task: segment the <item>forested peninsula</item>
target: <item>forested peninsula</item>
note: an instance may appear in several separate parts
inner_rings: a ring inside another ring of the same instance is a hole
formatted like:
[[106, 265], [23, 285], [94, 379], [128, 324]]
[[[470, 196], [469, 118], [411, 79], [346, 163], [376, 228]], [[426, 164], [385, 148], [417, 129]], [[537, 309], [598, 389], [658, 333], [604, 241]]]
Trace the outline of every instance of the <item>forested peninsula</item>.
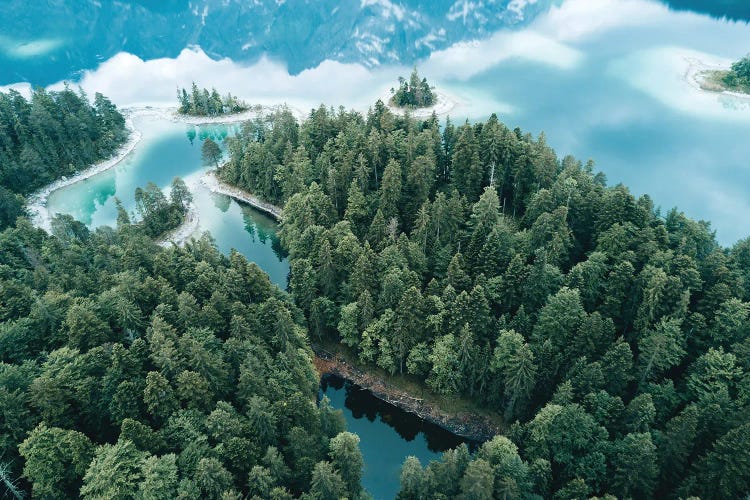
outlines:
[[508, 437], [496, 438], [471, 458], [465, 448], [446, 454], [443, 461], [424, 468], [410, 459], [404, 466], [400, 498], [513, 498], [518, 497], [579, 498], [588, 496], [732, 498], [748, 492], [750, 364], [750, 241], [744, 240], [725, 250], [718, 245], [708, 223], [692, 221], [675, 209], [662, 214], [647, 195], [636, 198], [622, 185], [608, 187], [603, 175], [571, 157], [559, 159], [544, 139], [504, 126], [494, 115], [486, 122], [440, 125], [435, 117], [424, 121], [395, 116], [379, 101], [367, 115], [319, 107], [300, 125], [288, 112], [249, 123], [228, 144], [231, 159], [218, 173], [225, 180], [284, 207], [281, 237], [291, 259], [290, 289], [295, 302], [304, 313], [312, 339], [333, 339], [356, 351], [362, 361], [395, 373], [410, 373], [435, 393], [465, 395], [505, 416]]
[[[494, 114], [486, 122], [456, 124], [397, 116], [380, 101], [366, 114], [320, 106], [299, 123], [287, 109], [246, 122], [236, 136], [227, 139], [228, 161], [217, 170], [220, 179], [283, 208], [280, 237], [291, 261], [289, 292], [279, 290], [259, 267], [236, 252], [223, 256], [208, 235], [179, 247], [160, 248], [151, 237], [175, 222], [190, 198], [178, 181], [168, 200], [154, 185], [137, 192], [139, 224], [121, 210], [116, 227], [89, 228], [67, 216], [55, 217], [51, 236], [22, 217], [8, 220], [0, 238], [0, 486], [9, 496], [43, 498], [314, 499], [369, 498], [359, 483], [364, 465], [357, 435], [346, 432], [342, 414], [316, 398], [320, 381], [312, 363], [311, 340], [342, 344], [365, 365], [414, 378], [427, 392], [469, 398], [503, 420], [505, 430], [472, 452], [462, 445], [429, 465], [409, 457], [402, 466], [400, 499], [573, 498], [738, 498], [750, 490], [750, 239], [722, 249], [707, 222], [693, 221], [675, 209], [662, 214], [648, 196], [634, 197], [624, 185], [610, 186], [592, 164], [556, 155], [544, 138], [506, 127]], [[76, 145], [105, 144], [70, 170], [92, 164], [125, 140], [124, 117], [99, 95], [93, 104], [73, 108], [102, 127]], [[62, 129], [44, 136], [3, 125], [4, 153], [21, 176], [24, 150], [56, 151], [64, 161], [73, 149]], [[57, 94], [36, 91], [30, 103], [12, 92], [3, 104], [12, 106], [11, 123], [38, 127], [47, 103], [86, 98], [68, 90]], [[45, 182], [69, 174], [53, 161]], [[16, 201], [32, 188], [5, 188]]]
[[92, 105], [83, 91], [75, 92], [66, 86], [62, 91], [34, 90], [28, 100], [15, 90], [0, 94], [0, 229], [13, 224], [18, 216], [24, 213], [25, 197], [37, 189], [65, 176], [71, 176], [91, 165], [112, 156], [127, 139], [128, 133], [124, 118], [107, 98], [97, 92]]

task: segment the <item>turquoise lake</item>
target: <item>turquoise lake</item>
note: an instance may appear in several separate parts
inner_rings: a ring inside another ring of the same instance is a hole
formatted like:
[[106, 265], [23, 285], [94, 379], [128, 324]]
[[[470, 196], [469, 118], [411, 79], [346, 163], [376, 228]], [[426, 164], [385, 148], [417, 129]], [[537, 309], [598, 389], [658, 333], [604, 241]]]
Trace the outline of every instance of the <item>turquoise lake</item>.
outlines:
[[424, 467], [432, 460], [439, 460], [442, 452], [455, 447], [464, 442], [473, 450], [474, 444], [451, 433], [412, 414], [407, 413], [374, 397], [370, 392], [335, 376], [326, 376], [321, 383], [320, 395], [328, 398], [332, 406], [343, 410], [348, 430], [360, 435], [360, 445], [365, 463], [362, 479], [362, 486], [377, 500], [384, 500], [394, 498], [398, 492], [401, 465], [407, 456], [416, 456]]
[[[720, 242], [726, 246], [750, 235], [750, 131], [750, 100], [723, 96], [698, 90], [688, 82], [692, 62], [726, 65], [750, 52], [750, 3], [743, 0], [706, 1], [702, 0], [497, 0], [492, 2], [397, 0], [350, 2], [259, 1], [248, 3], [213, 0], [160, 2], [158, 7], [144, 1], [106, 5], [86, 0], [66, 0], [54, 8], [44, 2], [12, 10], [13, 16], [0, 21], [0, 84], [54, 84], [66, 80], [81, 84], [90, 95], [100, 90], [120, 106], [154, 103], [174, 105], [175, 86], [189, 86], [192, 81], [238, 95], [253, 103], [272, 104], [286, 102], [303, 113], [322, 103], [365, 111], [394, 84], [397, 76], [406, 74], [415, 63], [434, 85], [459, 102], [449, 113], [454, 121], [483, 120], [495, 111], [506, 124], [536, 134], [543, 132], [560, 157], [571, 154], [585, 161], [591, 158], [612, 184], [625, 183], [636, 195], [649, 194], [663, 212], [675, 206], [693, 218], [710, 221]], [[178, 166], [155, 170], [157, 176]], [[226, 30], [227, 19], [237, 20]]]

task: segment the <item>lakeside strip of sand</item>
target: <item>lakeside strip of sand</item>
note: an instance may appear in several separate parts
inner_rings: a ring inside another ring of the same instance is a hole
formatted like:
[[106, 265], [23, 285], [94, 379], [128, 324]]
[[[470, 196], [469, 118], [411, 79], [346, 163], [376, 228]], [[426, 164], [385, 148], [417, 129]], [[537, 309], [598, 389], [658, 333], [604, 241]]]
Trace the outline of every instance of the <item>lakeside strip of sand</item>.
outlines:
[[[143, 138], [143, 134], [136, 127], [134, 121], [137, 117], [149, 116], [169, 121], [194, 125], [221, 124], [239, 123], [281, 110], [285, 105], [276, 106], [254, 106], [248, 111], [236, 114], [212, 117], [179, 115], [176, 107], [142, 106], [127, 107], [121, 110], [126, 120], [126, 126], [129, 132], [129, 137], [113, 156], [87, 168], [70, 177], [64, 177], [39, 189], [27, 197], [27, 210], [34, 225], [51, 233], [51, 221], [54, 214], [50, 213], [47, 207], [49, 196], [56, 191], [88, 179], [117, 166], [134, 151]], [[289, 108], [297, 116], [303, 115], [300, 111]], [[195, 213], [195, 220], [194, 224], [197, 229], [197, 213]]]
[[216, 170], [210, 170], [203, 175], [201, 179], [201, 183], [212, 192], [222, 194], [247, 204], [267, 214], [276, 220], [281, 222], [282, 208], [267, 202], [246, 191], [223, 182], [216, 175]]
[[707, 87], [705, 81], [708, 75], [713, 72], [720, 71], [726, 71], [730, 69], [730, 64], [718, 60], [709, 62], [692, 57], [686, 57], [687, 67], [683, 76], [686, 83], [695, 89], [704, 92], [716, 95], [723, 95], [750, 101], [750, 94], [727, 90], [717, 90]]

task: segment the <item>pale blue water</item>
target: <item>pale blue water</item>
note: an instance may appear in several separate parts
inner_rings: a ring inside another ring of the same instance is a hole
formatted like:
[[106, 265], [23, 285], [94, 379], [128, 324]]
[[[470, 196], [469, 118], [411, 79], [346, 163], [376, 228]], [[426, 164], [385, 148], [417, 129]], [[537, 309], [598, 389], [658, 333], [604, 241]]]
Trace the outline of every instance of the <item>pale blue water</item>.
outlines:
[[343, 410], [348, 430], [361, 436], [360, 446], [365, 463], [362, 479], [362, 486], [377, 500], [384, 500], [394, 498], [400, 487], [400, 470], [403, 462], [407, 456], [416, 456], [425, 467], [430, 461], [439, 459], [443, 451], [455, 447], [465, 441], [471, 448], [474, 444], [460, 438], [437, 426], [424, 421], [374, 397], [371, 393], [334, 376], [328, 376], [322, 381], [320, 395], [328, 397], [332, 406]]
[[135, 189], [152, 182], [166, 190], [175, 176], [183, 177], [190, 184], [200, 221], [200, 231], [210, 231], [222, 253], [227, 253], [234, 248], [265, 270], [273, 282], [282, 288], [286, 287], [289, 265], [276, 237], [276, 223], [265, 215], [226, 196], [210, 192], [197, 181], [205, 170], [201, 163], [200, 152], [201, 141], [207, 137], [220, 141], [235, 130], [232, 126], [218, 125], [197, 127], [142, 116], [134, 122], [143, 135], [143, 139], [126, 159], [115, 167], [89, 179], [54, 192], [49, 196], [48, 207], [51, 213], [68, 213], [91, 227], [116, 224], [115, 195], [130, 213], [135, 207], [133, 196]]

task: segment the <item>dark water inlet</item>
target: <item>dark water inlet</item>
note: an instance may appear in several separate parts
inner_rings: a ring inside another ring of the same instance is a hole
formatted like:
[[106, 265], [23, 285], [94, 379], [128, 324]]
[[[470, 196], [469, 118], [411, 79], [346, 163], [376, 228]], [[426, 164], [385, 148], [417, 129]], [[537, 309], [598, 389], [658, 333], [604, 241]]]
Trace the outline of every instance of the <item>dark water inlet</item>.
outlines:
[[399, 490], [400, 468], [407, 456], [416, 456], [423, 465], [440, 458], [442, 452], [465, 443], [473, 450], [479, 443], [460, 437], [441, 427], [426, 421], [413, 414], [400, 409], [374, 396], [371, 392], [336, 375], [326, 375], [322, 378], [319, 393], [319, 401], [324, 396], [328, 397], [332, 407], [343, 410], [348, 430], [360, 435], [360, 446], [365, 462], [362, 484], [377, 500], [393, 499]]

